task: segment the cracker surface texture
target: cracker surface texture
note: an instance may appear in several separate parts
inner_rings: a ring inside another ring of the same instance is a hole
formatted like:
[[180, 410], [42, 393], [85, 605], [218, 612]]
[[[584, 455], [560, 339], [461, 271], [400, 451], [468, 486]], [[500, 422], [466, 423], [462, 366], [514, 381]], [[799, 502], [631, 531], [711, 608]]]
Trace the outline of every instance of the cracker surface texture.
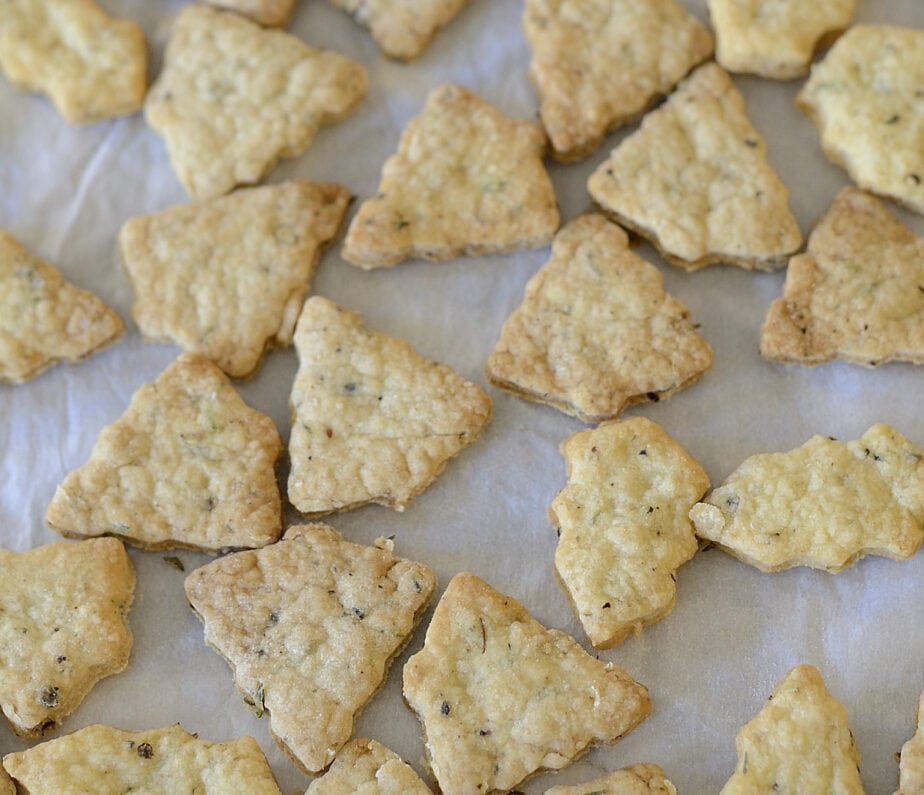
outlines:
[[367, 329], [358, 315], [315, 295], [307, 300], [296, 329], [295, 342], [300, 364], [290, 396], [293, 416], [289, 449], [291, 464], [288, 486], [289, 501], [303, 514], [319, 514], [349, 509], [372, 502], [401, 510], [439, 475], [446, 463], [480, 435], [492, 415], [492, 400], [483, 390], [443, 364], [430, 361], [413, 350], [406, 341]]
[[630, 250], [627, 233], [598, 215], [583, 215], [570, 222], [554, 239], [550, 260], [527, 283], [524, 300], [504, 324], [498, 342], [486, 365], [486, 374], [492, 383], [517, 395], [551, 405], [588, 423], [615, 418], [627, 404], [663, 399], [693, 382], [712, 365], [712, 350], [696, 330], [686, 307], [664, 291], [660, 271]]
[[801, 232], [788, 206], [788, 191], [767, 162], [765, 142], [752, 126], [745, 113], [743, 99], [726, 72], [713, 62], [697, 68], [661, 106], [645, 116], [639, 129], [623, 140], [592, 174], [587, 185], [594, 200], [623, 225], [652, 241], [668, 262], [692, 271], [720, 261], [749, 269], [772, 270], [784, 266], [788, 257], [801, 246]]
[[879, 555], [901, 560], [913, 556], [924, 539], [924, 452], [890, 426], [880, 423], [871, 427], [858, 441], [840, 442], [829, 437], [816, 436], [794, 451], [753, 455], [689, 513], [699, 537], [715, 543], [731, 555], [768, 573], [799, 565], [838, 572], [865, 555]]
[[527, 0], [523, 20], [524, 31], [532, 52], [529, 75], [539, 95], [541, 119], [551, 141], [554, 157], [565, 161], [578, 159], [598, 148], [607, 132], [635, 120], [659, 97], [668, 93], [689, 71], [712, 55], [713, 39], [707, 28], [674, 0]]
[[238, 190], [227, 196], [172, 208], [126, 221], [118, 235], [122, 259], [135, 291], [134, 318], [143, 334], [150, 339], [175, 342], [184, 349], [205, 355], [232, 377], [247, 377], [257, 368], [266, 348], [288, 345], [323, 247], [339, 230], [351, 194], [340, 185], [293, 181], [277, 185]]
[[423, 724], [427, 761], [443, 793], [491, 793], [508, 791], [533, 774], [546, 769], [560, 769], [597, 743], [613, 743], [638, 725], [649, 714], [651, 706], [646, 689], [616, 665], [590, 657], [570, 635], [543, 627], [515, 600], [498, 592], [472, 573], [454, 576], [433, 614], [423, 649], [408, 660], [403, 673], [404, 698]]
[[401, 138], [398, 151], [385, 162], [377, 197], [364, 201], [349, 227], [342, 253], [346, 260], [362, 268], [386, 267], [412, 257], [435, 260], [540, 247], [549, 243], [560, 224], [554, 189], [542, 161], [547, 139], [537, 123], [509, 118], [488, 103], [459, 85], [446, 84], [430, 92], [424, 110], [409, 122]]
[[281, 498], [273, 467], [283, 445], [272, 419], [246, 405], [220, 369], [198, 354], [183, 354], [154, 381], [139, 388], [124, 415], [101, 431], [87, 463], [70, 473], [56, 491], [45, 517], [49, 527], [68, 537], [115, 535], [143, 549], [189, 548], [214, 553], [230, 549], [261, 546], [276, 541], [282, 530]]
[[895, 795], [921, 795], [924, 791], [924, 724], [921, 719], [924, 714], [924, 693], [918, 701], [916, 712], [916, 720], [917, 724], [914, 736], [902, 746], [900, 758], [900, 765], [899, 788]]
[[73, 543], [57, 542], [19, 553], [0, 549], [0, 706], [12, 729], [21, 737], [36, 738], [56, 728], [64, 717], [72, 713], [99, 680], [121, 671], [127, 666], [133, 638], [126, 619], [134, 594], [135, 572], [120, 540], [105, 537]]
[[310, 785], [305, 795], [344, 795], [349, 792], [355, 795], [433, 795], [431, 791], [410, 766], [396, 754], [376, 741], [365, 738], [355, 738], [342, 748], [328, 771]]
[[657, 764], [643, 763], [618, 770], [580, 785], [562, 785], [553, 787], [545, 791], [545, 795], [677, 795], [677, 791], [664, 772]]
[[278, 30], [268, 30], [236, 14], [193, 3], [178, 14], [166, 51], [164, 67], [145, 103], [146, 120], [153, 129], [164, 136], [173, 167], [180, 181], [194, 198], [203, 199], [226, 194], [238, 185], [258, 182], [281, 157], [295, 156], [305, 149], [321, 125], [336, 121], [348, 114], [365, 95], [368, 79], [364, 67], [336, 53], [313, 49], [294, 36]]
[[275, 27], [284, 27], [288, 21], [297, 0], [204, 0], [211, 5], [234, 11], [247, 17], [264, 26]]

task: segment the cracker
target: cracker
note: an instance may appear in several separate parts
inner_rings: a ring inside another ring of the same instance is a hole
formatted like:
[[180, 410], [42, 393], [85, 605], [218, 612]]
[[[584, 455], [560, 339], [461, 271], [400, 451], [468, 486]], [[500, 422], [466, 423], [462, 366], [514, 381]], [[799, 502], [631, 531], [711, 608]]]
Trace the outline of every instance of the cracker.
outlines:
[[761, 335], [760, 352], [765, 357], [776, 361], [815, 365], [838, 358], [868, 367], [895, 359], [924, 364], [924, 242], [890, 213], [882, 202], [853, 187], [844, 188], [810, 235], [807, 251], [790, 260], [782, 296], [770, 305]]
[[562, 785], [553, 787], [545, 791], [545, 795], [677, 795], [677, 790], [667, 778], [663, 770], [657, 764], [643, 763], [630, 766], [579, 785]]
[[124, 326], [118, 315], [97, 296], [70, 283], [49, 263], [32, 255], [7, 232], [0, 228], [0, 382], [22, 383], [59, 361], [77, 361], [114, 342], [124, 334]]
[[378, 195], [362, 203], [347, 232], [342, 254], [345, 259], [362, 268], [386, 267], [412, 257], [435, 260], [540, 247], [550, 242], [560, 222], [554, 189], [542, 161], [546, 140], [538, 123], [511, 119], [461, 86], [446, 84], [432, 91], [421, 114], [409, 122], [401, 138], [398, 151], [384, 163]]
[[49, 527], [68, 537], [115, 535], [143, 549], [189, 548], [213, 553], [236, 548], [261, 546], [275, 541], [282, 531], [281, 500], [273, 466], [283, 446], [272, 419], [246, 405], [217, 366], [197, 354], [183, 354], [154, 381], [139, 388], [124, 415], [101, 431], [87, 463], [70, 473], [56, 491], [45, 517]]
[[743, 99], [726, 72], [712, 62], [697, 69], [662, 106], [648, 114], [637, 131], [623, 140], [589, 178], [588, 186], [593, 199], [622, 224], [652, 241], [667, 261], [691, 271], [719, 262], [737, 265], [748, 269], [771, 270], [784, 266], [788, 256], [801, 246], [801, 233], [788, 205], [788, 191], [766, 161], [766, 145], [746, 116]]
[[225, 194], [238, 185], [258, 182], [281, 157], [294, 157], [306, 148], [320, 126], [339, 120], [350, 112], [365, 94], [368, 80], [364, 67], [336, 53], [313, 49], [294, 36], [278, 30], [267, 30], [236, 14], [193, 3], [178, 14], [166, 51], [164, 67], [145, 103], [146, 120], [153, 129], [164, 136], [173, 167], [180, 181], [194, 198], [203, 199]]
[[367, 329], [357, 314], [341, 308], [326, 299], [315, 296], [307, 300], [296, 329], [295, 343], [300, 363], [290, 396], [293, 416], [289, 450], [291, 466], [288, 484], [289, 501], [303, 514], [319, 514], [349, 509], [372, 502], [401, 510], [439, 475], [448, 461], [479, 436], [492, 415], [492, 400], [483, 390], [448, 367], [420, 356], [406, 341]]
[[0, 694], [0, 706], [12, 729], [22, 737], [35, 738], [55, 729], [64, 717], [72, 713], [99, 680], [125, 669], [133, 642], [126, 618], [133, 599], [136, 573], [121, 542], [110, 537], [73, 543], [57, 542], [19, 553], [0, 549]]
[[837, 793], [841, 795], [864, 795], [859, 770], [860, 756], [849, 725], [846, 710], [826, 689], [820, 673], [813, 666], [802, 664], [791, 670], [777, 686], [767, 703], [753, 719], [739, 730], [736, 739], [738, 762], [735, 772], [721, 791], [721, 795], [748, 795], [773, 792], [812, 793]]
[[881, 423], [870, 427], [859, 440], [843, 443], [828, 437], [816, 436], [793, 451], [752, 456], [689, 513], [699, 537], [713, 542], [744, 562], [768, 572], [801, 565], [838, 572], [869, 553], [903, 560], [913, 555], [924, 540], [924, 452], [890, 426]]
[[676, 571], [697, 552], [697, 542], [688, 513], [709, 487], [708, 475], [692, 457], [656, 423], [639, 416], [624, 421], [609, 423], [574, 434], [560, 446], [567, 468], [568, 482], [549, 508], [549, 518], [559, 531], [559, 541], [555, 556], [555, 569], [574, 611], [595, 648], [608, 648], [666, 615], [674, 607]]
[[270, 732], [301, 769], [315, 773], [327, 767], [352, 733], [353, 719], [382, 685], [392, 659], [404, 648], [437, 583], [432, 570], [421, 564], [394, 557], [392, 541], [379, 538], [373, 548], [348, 542], [327, 525], [290, 526], [281, 542], [260, 550], [233, 554], [192, 572], [186, 579], [186, 596], [205, 626], [206, 642], [227, 659], [234, 671], [235, 683], [257, 714], [270, 713]]
[[660, 271], [629, 250], [627, 233], [598, 215], [583, 215], [570, 222], [555, 238], [550, 259], [528, 282], [524, 300], [504, 324], [498, 342], [486, 365], [486, 374], [492, 383], [517, 395], [551, 405], [586, 422], [599, 422], [617, 416], [627, 404], [663, 399], [693, 382], [712, 365], [712, 350], [695, 329], [686, 307], [664, 291]]
[[285, 27], [297, 0], [204, 0], [211, 5], [231, 10], [248, 17], [263, 26], [278, 27]]
[[824, 153], [833, 162], [841, 166], [860, 187], [895, 200], [917, 213], [924, 213], [924, 149], [921, 145], [920, 131], [924, 122], [924, 106], [919, 90], [924, 81], [924, 30], [883, 25], [855, 25], [840, 38], [821, 61], [813, 66], [811, 75], [796, 98], [796, 105], [809, 115], [818, 128]]
[[345, 187], [299, 180], [271, 186], [239, 190], [228, 196], [172, 208], [126, 221], [118, 235], [121, 255], [135, 292], [134, 318], [143, 334], [150, 339], [176, 342], [181, 348], [207, 356], [232, 377], [247, 377], [257, 368], [266, 348], [288, 345], [323, 246], [333, 238], [340, 227], [351, 195]]
[[924, 724], [921, 719], [924, 714], [924, 694], [921, 695], [916, 710], [916, 730], [914, 736], [903, 745], [900, 756], [900, 767], [899, 788], [895, 795], [920, 795], [924, 790]]
[[327, 773], [310, 785], [305, 795], [343, 795], [347, 793], [357, 793], [361, 795], [433, 795], [431, 791], [408, 764], [392, 751], [374, 740], [359, 738], [350, 741], [341, 749]]
[[528, 777], [544, 769], [560, 769], [597, 743], [613, 743], [638, 725], [649, 714], [651, 706], [646, 689], [616, 665], [590, 657], [570, 635], [543, 627], [515, 600], [498, 592], [472, 573], [454, 576], [433, 614], [423, 649], [408, 660], [403, 673], [404, 698], [423, 723], [427, 760], [442, 792], [490, 793], [511, 790]]
[[16, 795], [16, 786], [3, 767], [0, 764], [0, 795]]
[[527, 0], [522, 25], [531, 50], [530, 77], [539, 95], [541, 119], [551, 141], [554, 157], [566, 161], [577, 160], [598, 148], [607, 132], [637, 119], [659, 97], [668, 93], [690, 70], [711, 56], [714, 42], [708, 29], [674, 0]]

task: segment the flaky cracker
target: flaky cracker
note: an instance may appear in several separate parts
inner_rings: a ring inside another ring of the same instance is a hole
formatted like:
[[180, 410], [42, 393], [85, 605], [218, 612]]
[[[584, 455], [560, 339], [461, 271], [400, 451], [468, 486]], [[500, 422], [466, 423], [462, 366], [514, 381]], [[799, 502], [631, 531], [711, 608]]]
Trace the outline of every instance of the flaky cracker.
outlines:
[[281, 500], [273, 466], [283, 446], [272, 419], [246, 405], [219, 368], [198, 354], [182, 354], [154, 381], [139, 388], [124, 415], [101, 431], [87, 463], [70, 473], [56, 491], [45, 517], [49, 527], [68, 537], [114, 535], [144, 549], [189, 548], [213, 553], [234, 548], [263, 546], [276, 540], [281, 532]]
[[356, 738], [342, 748], [328, 771], [310, 785], [305, 795], [344, 795], [349, 792], [358, 795], [433, 795], [431, 791], [410, 766], [396, 754], [375, 740]]
[[295, 343], [300, 363], [290, 396], [293, 415], [289, 448], [291, 467], [288, 483], [289, 501], [304, 514], [318, 514], [350, 509], [371, 502], [401, 510], [439, 475], [448, 461], [479, 436], [492, 415], [492, 400], [483, 390], [448, 367], [420, 356], [406, 341], [367, 329], [358, 315], [315, 295], [307, 300], [296, 329]]
[[859, 440], [845, 443], [817, 435], [797, 449], [788, 452], [754, 455], [743, 462], [735, 472], [689, 512], [698, 536], [712, 542], [746, 563], [768, 572], [801, 565], [838, 572], [868, 554], [904, 560], [914, 554], [924, 539], [924, 452], [890, 426], [880, 423], [871, 427]]
[[924, 791], [924, 723], [922, 719], [924, 715], [924, 694], [921, 695], [916, 708], [916, 730], [914, 736], [901, 747], [900, 762], [899, 788], [895, 795], [921, 795]]
[[277, 742], [303, 770], [317, 772], [327, 767], [352, 733], [353, 719], [382, 685], [392, 659], [404, 648], [437, 583], [432, 570], [421, 564], [394, 557], [392, 541], [380, 538], [372, 548], [344, 541], [334, 529], [325, 525], [290, 526], [281, 542], [262, 549], [229, 555], [191, 573], [186, 580], [186, 596], [205, 626], [206, 642], [228, 660], [234, 670], [235, 682], [256, 714], [270, 713], [270, 730]]
[[368, 78], [364, 67], [334, 52], [312, 49], [296, 37], [278, 30], [267, 30], [239, 15], [194, 3], [179, 12], [167, 47], [164, 67], [145, 102], [147, 123], [164, 137], [176, 175], [194, 198], [201, 199], [223, 195], [238, 185], [258, 182], [280, 157], [291, 157], [305, 150], [319, 127], [347, 115], [365, 95]]
[[766, 145], [746, 116], [743, 99], [726, 72], [712, 62], [696, 69], [663, 104], [643, 119], [640, 129], [622, 141], [589, 178], [588, 187], [594, 200], [626, 227], [651, 240], [668, 262], [693, 271], [719, 261], [750, 269], [771, 270], [781, 267], [802, 242], [801, 233], [788, 205], [788, 191], [766, 161]]
[[211, 5], [227, 9], [244, 15], [265, 26], [278, 27], [285, 26], [296, 3], [296, 0], [204, 0]]
[[486, 374], [493, 384], [525, 398], [547, 403], [586, 422], [598, 422], [617, 416], [627, 404], [665, 398], [694, 381], [712, 365], [712, 350], [695, 329], [686, 307], [664, 291], [660, 271], [629, 250], [627, 233], [598, 215], [584, 215], [570, 222], [555, 238], [550, 259], [528, 282], [523, 302], [505, 322], [498, 342], [486, 365]]
[[348, 261], [363, 268], [390, 266], [410, 257], [444, 261], [462, 255], [485, 254], [540, 247], [549, 243], [560, 222], [553, 186], [542, 162], [546, 136], [535, 122], [510, 119], [488, 103], [459, 85], [446, 84], [431, 91], [423, 111], [409, 122], [401, 138], [398, 151], [384, 163], [378, 195], [362, 203], [349, 228], [341, 255]]
[[545, 795], [677, 795], [677, 790], [660, 767], [651, 763], [641, 763], [619, 770], [579, 785], [565, 785], [555, 786], [545, 791]]
[[595, 743], [613, 743], [638, 725], [651, 711], [647, 690], [616, 665], [593, 658], [568, 634], [544, 628], [515, 600], [498, 592], [472, 573], [454, 576], [433, 614], [423, 649], [409, 659], [404, 669], [404, 697], [422, 722], [428, 763], [443, 792], [490, 793], [511, 790], [528, 777], [544, 769], [561, 769]]

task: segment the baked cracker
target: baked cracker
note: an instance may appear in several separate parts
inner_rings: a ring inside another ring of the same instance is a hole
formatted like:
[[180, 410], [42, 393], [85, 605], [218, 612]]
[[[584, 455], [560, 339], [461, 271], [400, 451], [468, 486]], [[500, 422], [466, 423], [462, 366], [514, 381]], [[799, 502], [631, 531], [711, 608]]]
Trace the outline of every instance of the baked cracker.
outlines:
[[115, 535], [143, 549], [189, 548], [212, 553], [236, 548], [261, 546], [276, 541], [282, 530], [281, 500], [273, 466], [283, 447], [272, 419], [246, 405], [219, 368], [200, 355], [183, 353], [154, 381], [139, 388], [124, 415], [101, 431], [87, 463], [70, 473], [56, 491], [45, 517], [49, 527], [68, 537]]
[[474, 94], [458, 85], [445, 84], [430, 92], [423, 112], [410, 121], [401, 137], [398, 152], [384, 163], [378, 195], [362, 203], [348, 230], [342, 252], [344, 259], [365, 269], [390, 266], [411, 257], [438, 260], [540, 247], [550, 242], [560, 222], [553, 186], [541, 160], [547, 143], [538, 123], [511, 119]]
[[294, 335], [300, 363], [290, 396], [293, 416], [289, 450], [291, 466], [287, 489], [290, 502], [302, 513], [314, 515], [350, 509], [371, 502], [401, 510], [439, 475], [448, 461], [479, 436], [492, 415], [492, 399], [480, 388], [445, 366], [422, 357], [404, 340], [367, 329], [358, 315], [315, 295], [306, 301]]
[[204, 0], [211, 5], [234, 11], [247, 17], [264, 26], [275, 27], [285, 27], [297, 0]]
[[16, 786], [4, 768], [0, 764], [0, 795], [16, 795]]
[[526, 778], [542, 770], [563, 768], [595, 743], [613, 743], [647, 718], [651, 707], [647, 691], [618, 666], [590, 657], [574, 639], [560, 631], [543, 627], [515, 600], [498, 592], [474, 574], [463, 573], [453, 577], [433, 614], [423, 649], [409, 659], [403, 670], [404, 699], [422, 721], [428, 764], [442, 792], [491, 793], [513, 789]]
[[433, 795], [431, 791], [408, 764], [396, 754], [376, 741], [365, 738], [355, 738], [342, 748], [328, 771], [320, 778], [312, 782], [304, 795], [343, 795], [347, 793], [359, 793], [363, 795]]
[[902, 746], [900, 757], [900, 765], [899, 788], [895, 795], [921, 795], [924, 791], [924, 724], [921, 719], [924, 714], [924, 694], [921, 695], [916, 708], [916, 730], [914, 736]]
[[693, 271], [719, 261], [749, 269], [772, 270], [783, 266], [789, 255], [799, 248], [803, 237], [787, 203], [788, 191], [766, 161], [766, 144], [747, 118], [742, 97], [725, 71], [712, 62], [696, 69], [660, 107], [646, 115], [639, 129], [621, 142], [591, 176], [587, 185], [594, 200], [624, 225], [653, 242], [667, 262]]
[[618, 770], [580, 785], [559, 785], [546, 790], [544, 795], [677, 795], [677, 791], [664, 772], [658, 765], [650, 763], [642, 763]]
[[735, 557], [768, 573], [800, 565], [838, 572], [869, 553], [903, 560], [913, 555], [924, 540], [924, 452], [888, 425], [880, 423], [870, 427], [859, 440], [843, 443], [828, 437], [816, 436], [793, 451], [752, 456], [689, 513], [699, 537], [716, 544]]
[[338, 185], [296, 180], [277, 185], [239, 190], [227, 196], [175, 207], [127, 221], [118, 235], [122, 259], [135, 291], [134, 318], [143, 334], [150, 339], [176, 342], [181, 348], [207, 356], [233, 378], [251, 375], [268, 347], [288, 345], [323, 246], [338, 232], [350, 198], [349, 190]]
[[173, 167], [180, 181], [195, 199], [213, 198], [231, 191], [236, 185], [256, 183], [282, 158], [302, 153], [321, 125], [333, 122], [348, 114], [365, 95], [368, 78], [363, 66], [333, 52], [314, 49], [284, 31], [264, 29], [240, 15], [193, 3], [179, 12], [166, 50], [164, 67], [148, 95], [144, 108], [149, 125], [164, 137]]
[[504, 324], [498, 342], [486, 365], [486, 375], [493, 384], [517, 395], [551, 405], [586, 422], [593, 423], [616, 417], [627, 404], [663, 399], [693, 382], [712, 365], [712, 350], [695, 329], [686, 307], [664, 291], [660, 271], [630, 250], [627, 233], [598, 215], [583, 215], [572, 221], [555, 236], [550, 259], [527, 283], [524, 300]]
[[392, 541], [379, 538], [371, 548], [348, 542], [327, 525], [290, 526], [281, 542], [261, 549], [226, 556], [190, 573], [185, 584], [187, 598], [204, 625], [206, 642], [230, 662], [237, 686], [256, 714], [270, 713], [270, 733], [302, 770], [315, 773], [327, 767], [352, 734], [353, 719], [383, 684], [390, 662], [405, 646], [435, 587], [435, 574], [424, 565], [394, 557]]

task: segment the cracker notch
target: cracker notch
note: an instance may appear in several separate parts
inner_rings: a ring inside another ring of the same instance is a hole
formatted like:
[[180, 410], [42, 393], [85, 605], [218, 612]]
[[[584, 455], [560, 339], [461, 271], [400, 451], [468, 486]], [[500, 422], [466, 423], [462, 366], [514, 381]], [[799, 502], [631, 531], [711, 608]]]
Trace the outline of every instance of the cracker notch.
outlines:
[[895, 795], [920, 795], [924, 790], [924, 723], [922, 719], [924, 715], [924, 694], [921, 695], [916, 708], [916, 730], [914, 736], [902, 746], [900, 757], [900, 767], [899, 788]]
[[283, 445], [272, 419], [246, 405], [219, 368], [198, 354], [183, 354], [154, 381], [139, 388], [124, 415], [101, 431], [87, 463], [70, 473], [56, 491], [45, 517], [48, 526], [67, 537], [113, 535], [144, 549], [188, 548], [214, 553], [236, 548], [261, 546], [276, 541], [282, 530], [281, 500], [274, 467]]
[[536, 248], [549, 244], [560, 223], [554, 189], [542, 161], [547, 140], [538, 123], [511, 119], [460, 85], [447, 84], [432, 90], [422, 113], [410, 121], [402, 135], [397, 153], [385, 162], [377, 196], [362, 203], [348, 230], [341, 255], [349, 262], [366, 269], [393, 265], [411, 257], [443, 261], [460, 256], [499, 253], [525, 248]]
[[301, 513], [314, 515], [350, 509], [372, 502], [401, 510], [439, 475], [446, 463], [480, 435], [492, 416], [492, 399], [479, 387], [463, 378], [447, 366], [422, 357], [406, 341], [365, 328], [358, 315], [315, 295], [306, 301], [294, 335], [300, 363], [290, 396], [293, 415], [289, 450], [291, 466], [288, 484], [288, 498]]
[[205, 626], [205, 641], [230, 662], [237, 686], [256, 715], [270, 713], [270, 733], [303, 771], [316, 773], [327, 767], [352, 734], [353, 720], [384, 682], [390, 663], [405, 646], [436, 585], [435, 574], [425, 565], [394, 557], [392, 541], [383, 538], [370, 547], [347, 542], [332, 528], [325, 525], [291, 526], [281, 541], [260, 550], [232, 554], [194, 571], [186, 578], [186, 598]]
[[570, 635], [543, 627], [515, 599], [501, 594], [473, 574], [464, 573], [453, 577], [433, 614], [423, 649], [408, 660], [403, 675], [404, 698], [423, 724], [427, 761], [442, 792], [491, 793], [511, 790], [528, 777], [543, 770], [563, 768], [595, 743], [613, 743], [645, 720], [651, 708], [647, 690], [616, 665], [593, 658]]
[[347, 793], [361, 793], [365, 795], [433, 795], [431, 791], [410, 766], [396, 754], [378, 742], [365, 738], [356, 738], [347, 743], [340, 751], [328, 771], [320, 778], [312, 782], [304, 795], [343, 795]]
[[712, 62], [696, 69], [660, 107], [646, 115], [639, 129], [621, 142], [591, 176], [587, 185], [594, 200], [623, 225], [651, 241], [669, 263], [693, 271], [714, 263], [734, 264], [747, 269], [772, 270], [782, 267], [802, 243], [801, 232], [788, 206], [788, 192], [766, 160], [766, 145], [746, 116], [743, 99], [726, 72]]
[[677, 790], [667, 778], [665, 772], [658, 765], [650, 763], [641, 763], [613, 772], [580, 785], [565, 785], [555, 786], [545, 791], [544, 795], [677, 795]]
[[297, 0], [205, 0], [208, 4], [237, 12], [264, 26], [271, 27], [285, 27]]

